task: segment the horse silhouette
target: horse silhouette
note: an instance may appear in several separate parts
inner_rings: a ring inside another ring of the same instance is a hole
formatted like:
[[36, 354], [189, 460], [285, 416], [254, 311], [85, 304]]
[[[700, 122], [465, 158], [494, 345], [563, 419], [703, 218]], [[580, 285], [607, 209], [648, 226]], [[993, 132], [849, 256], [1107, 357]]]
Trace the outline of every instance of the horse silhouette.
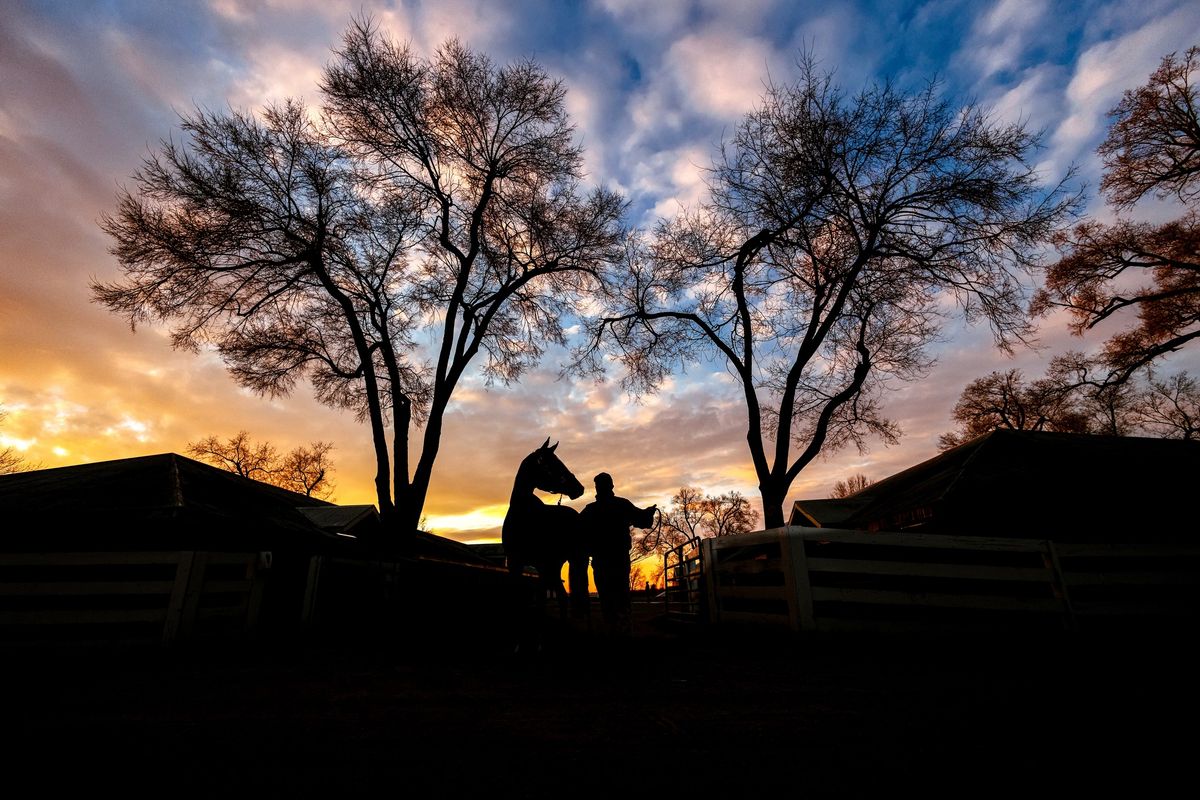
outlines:
[[578, 512], [572, 507], [547, 504], [534, 493], [534, 489], [566, 495], [574, 500], [583, 494], [584, 487], [554, 453], [559, 443], [551, 445], [548, 437], [544, 444], [523, 459], [515, 477], [509, 507], [502, 526], [502, 541], [509, 573], [517, 576], [529, 565], [538, 572], [537, 610], [542, 610], [547, 596], [556, 597], [562, 614], [566, 615], [568, 599], [561, 579], [562, 565], [569, 563], [569, 580], [576, 609], [586, 609], [588, 593], [588, 551]]

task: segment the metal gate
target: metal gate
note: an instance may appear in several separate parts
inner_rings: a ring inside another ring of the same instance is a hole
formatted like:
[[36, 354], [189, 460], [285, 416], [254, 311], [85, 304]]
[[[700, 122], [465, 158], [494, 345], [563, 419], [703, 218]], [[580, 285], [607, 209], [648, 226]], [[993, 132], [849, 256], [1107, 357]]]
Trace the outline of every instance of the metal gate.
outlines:
[[665, 590], [664, 594], [665, 614], [670, 618], [693, 620], [703, 620], [705, 604], [702, 555], [699, 537], [693, 537], [664, 553]]

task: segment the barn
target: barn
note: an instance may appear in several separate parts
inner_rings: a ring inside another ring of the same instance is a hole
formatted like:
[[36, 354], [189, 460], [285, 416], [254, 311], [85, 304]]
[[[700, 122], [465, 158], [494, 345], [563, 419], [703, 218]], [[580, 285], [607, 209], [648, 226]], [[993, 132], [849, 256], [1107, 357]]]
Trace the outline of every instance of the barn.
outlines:
[[694, 543], [668, 556], [668, 573], [681, 576], [667, 586], [679, 606], [717, 622], [764, 622], [787, 625], [796, 630], [1104, 630], [1191, 629], [1200, 615], [1200, 546], [1193, 521], [1196, 480], [1200, 472], [1200, 443], [1176, 440], [997, 430], [886, 478], [847, 498], [797, 500], [786, 527]]
[[799, 500], [793, 504], [788, 525], [802, 527], [1047, 539], [1062, 542], [1160, 542], [1195, 541], [1193, 498], [1200, 469], [1200, 442], [1154, 438], [1106, 436], [1034, 431], [995, 430], [886, 478], [849, 497]]
[[159, 454], [0, 476], [0, 642], [87, 641], [175, 641], [292, 635], [301, 630], [358, 626], [425, 603], [444, 610], [447, 601], [427, 598], [461, 582], [468, 586], [498, 584], [504, 571], [457, 542], [420, 532], [401, 541], [384, 535], [374, 506], [340, 506], [245, 478], [173, 453]]

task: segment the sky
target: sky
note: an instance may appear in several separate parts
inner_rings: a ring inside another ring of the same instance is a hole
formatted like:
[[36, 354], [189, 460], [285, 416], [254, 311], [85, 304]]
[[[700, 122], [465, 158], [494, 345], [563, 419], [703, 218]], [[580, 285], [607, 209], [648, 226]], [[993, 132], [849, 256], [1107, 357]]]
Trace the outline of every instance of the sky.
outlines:
[[[630, 201], [630, 224], [647, 227], [699, 201], [716, 146], [758, 102], [767, 81], [787, 82], [800, 52], [810, 52], [849, 92], [884, 78], [915, 89], [935, 77], [949, 99], [989, 106], [998, 121], [1020, 121], [1044, 134], [1038, 169], [1052, 183], [1075, 164], [1093, 217], [1112, 220], [1097, 192], [1101, 168], [1095, 152], [1120, 93], [1144, 83], [1163, 55], [1200, 43], [1200, 4], [1192, 0], [847, 2], [780, 0], [369, 1], [285, 0], [181, 2], [0, 0], [0, 410], [0, 443], [47, 467], [185, 450], [189, 441], [245, 431], [284, 449], [317, 440], [333, 441], [337, 503], [374, 503], [370, 431], [347, 414], [318, 405], [302, 385], [288, 398], [264, 399], [237, 387], [214, 354], [172, 351], [165, 329], [129, 325], [90, 300], [89, 282], [119, 278], [119, 267], [97, 222], [147, 154], [178, 129], [179, 114], [199, 108], [253, 110], [291, 96], [318, 105], [317, 81], [354, 16], [368, 13], [386, 33], [427, 55], [452, 36], [502, 64], [530, 56], [567, 85], [567, 105], [584, 148], [589, 182], [621, 191]], [[737, 490], [758, 504], [738, 390], [719, 363], [700, 363], [672, 377], [658, 394], [631, 398], [620, 389], [618, 372], [602, 383], [559, 377], [563, 354], [553, 352], [517, 385], [487, 387], [471, 374], [453, 397], [425, 513], [429, 530], [464, 541], [495, 540], [519, 460], [548, 437], [560, 443], [557, 453], [590, 490], [575, 506], [591, 500], [591, 475], [612, 473], [618, 493], [641, 505], [665, 505], [683, 484], [714, 493]], [[807, 468], [792, 486], [790, 500], [828, 496], [835, 481], [859, 472], [876, 481], [934, 455], [962, 386], [992, 370], [1018, 368], [1036, 378], [1055, 352], [1096, 347], [1114, 329], [1105, 327], [1081, 339], [1069, 336], [1063, 316], [1043, 319], [1038, 348], [1001, 354], [986, 329], [951, 324], [934, 350], [938, 364], [922, 381], [894, 386], [884, 408], [904, 431], [900, 444], [832, 452]], [[1148, 201], [1133, 210], [1138, 218], [1163, 218], [1173, 209]], [[1184, 353], [1170, 365], [1200, 373], [1196, 353]]]

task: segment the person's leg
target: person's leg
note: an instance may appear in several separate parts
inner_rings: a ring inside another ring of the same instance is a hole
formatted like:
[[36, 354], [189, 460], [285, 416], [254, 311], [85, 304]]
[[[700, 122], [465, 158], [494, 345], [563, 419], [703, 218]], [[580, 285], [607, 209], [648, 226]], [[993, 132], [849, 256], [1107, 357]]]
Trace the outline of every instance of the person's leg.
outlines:
[[615, 616], [616, 632], [623, 635], [631, 634], [631, 595], [629, 585], [631, 565], [627, 557], [623, 565], [623, 569], [619, 572], [613, 584], [613, 589], [616, 601]]
[[614, 624], [616, 617], [616, 609], [614, 605], [615, 597], [612, 584], [611, 565], [602, 559], [593, 558], [593, 572], [599, 596], [602, 619], [606, 628]]

